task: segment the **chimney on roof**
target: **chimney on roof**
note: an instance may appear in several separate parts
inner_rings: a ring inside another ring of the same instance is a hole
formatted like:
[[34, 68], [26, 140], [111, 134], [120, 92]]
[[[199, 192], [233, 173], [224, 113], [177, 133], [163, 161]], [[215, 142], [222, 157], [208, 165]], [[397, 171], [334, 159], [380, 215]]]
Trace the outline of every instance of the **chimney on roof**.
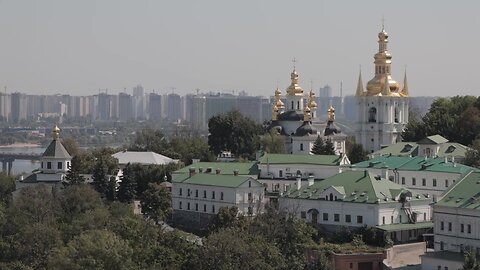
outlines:
[[190, 167], [189, 170], [189, 177], [191, 177], [195, 175], [195, 168], [194, 167]]
[[382, 178], [387, 179], [388, 179], [388, 166], [383, 166], [382, 169]]
[[308, 186], [312, 186], [314, 183], [314, 176], [313, 175], [309, 175], [308, 180]]
[[221, 172], [221, 169], [219, 168], [218, 167], [215, 171], [218, 176]]
[[297, 190], [300, 190], [301, 186], [301, 177], [302, 176], [298, 175], [297, 174], [296, 183]]
[[234, 170], [234, 172], [233, 170], [234, 176], [238, 176], [239, 175], [239, 171], [238, 170]]

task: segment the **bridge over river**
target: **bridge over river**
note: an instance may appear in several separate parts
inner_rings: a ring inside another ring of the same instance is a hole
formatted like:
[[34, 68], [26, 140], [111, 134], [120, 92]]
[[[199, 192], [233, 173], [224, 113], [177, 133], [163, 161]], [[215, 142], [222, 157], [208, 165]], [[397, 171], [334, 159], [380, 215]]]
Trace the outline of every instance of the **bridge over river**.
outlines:
[[4, 152], [0, 152], [0, 162], [2, 162], [2, 169], [5, 173], [6, 171], [8, 175], [11, 175], [11, 172], [14, 160], [40, 160], [43, 154], [39, 153], [18, 153]]

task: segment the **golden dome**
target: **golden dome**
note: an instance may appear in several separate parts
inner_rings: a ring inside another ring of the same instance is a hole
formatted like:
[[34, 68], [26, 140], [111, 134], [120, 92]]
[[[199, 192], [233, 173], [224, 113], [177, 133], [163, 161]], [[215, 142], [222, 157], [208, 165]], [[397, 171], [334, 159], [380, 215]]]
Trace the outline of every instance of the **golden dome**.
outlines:
[[289, 87], [287, 89], [287, 95], [294, 95], [299, 96], [303, 95], [303, 90], [298, 84], [298, 74], [294, 68], [291, 74], [291, 83]]
[[333, 122], [335, 118], [335, 108], [334, 110], [333, 106], [330, 105], [329, 109], [327, 111], [328, 117], [328, 121]]
[[278, 88], [277, 86], [277, 89], [275, 91], [275, 99], [274, 104], [278, 109], [282, 109], [286, 107], [285, 106], [283, 102], [282, 102], [280, 98], [281, 92]]
[[281, 94], [281, 92], [279, 88], [277, 87], [275, 91], [275, 96], [280, 96]]
[[388, 76], [378, 74], [371, 80], [367, 83], [367, 90], [366, 95], [368, 96], [372, 96], [379, 95], [382, 91], [383, 90], [385, 81], [388, 80], [388, 84], [391, 92], [393, 93], [397, 93], [400, 87], [399, 83], [392, 79], [390, 75], [386, 75]]
[[315, 101], [315, 94], [313, 90], [314, 89], [311, 89], [309, 95], [308, 104], [307, 106], [313, 109], [316, 109], [317, 107], [317, 103]]
[[304, 121], [311, 121], [311, 110], [307, 105], [304, 109]]
[[52, 130], [52, 135], [53, 139], [58, 139], [59, 137], [60, 130], [56, 124], [55, 126]]

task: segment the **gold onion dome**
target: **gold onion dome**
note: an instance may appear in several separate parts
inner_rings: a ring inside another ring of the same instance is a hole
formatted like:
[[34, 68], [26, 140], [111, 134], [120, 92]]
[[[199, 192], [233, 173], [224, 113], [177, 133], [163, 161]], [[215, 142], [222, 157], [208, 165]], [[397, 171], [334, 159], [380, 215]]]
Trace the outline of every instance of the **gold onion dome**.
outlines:
[[52, 130], [52, 136], [54, 139], [58, 139], [59, 137], [60, 130], [56, 124], [55, 126]]
[[291, 83], [289, 87], [287, 89], [287, 94], [292, 96], [293, 95], [299, 96], [303, 95], [303, 90], [298, 84], [298, 74], [294, 68], [291, 74]]
[[[391, 56], [387, 49], [388, 35], [386, 31], [383, 29], [378, 35], [379, 51], [375, 54], [374, 59], [375, 67], [375, 77], [368, 82], [366, 88], [366, 95], [369, 96], [385, 95], [386, 92], [391, 92], [389, 95], [395, 96], [399, 94], [400, 85], [396, 81], [392, 79], [390, 67], [391, 67]], [[389, 91], [385, 91], [385, 84], [388, 84]]]
[[317, 108], [317, 103], [315, 101], [315, 94], [313, 90], [314, 89], [310, 90], [308, 104], [307, 106], [313, 109]]
[[277, 86], [277, 89], [275, 91], [275, 105], [278, 109], [282, 109], [286, 107], [285, 106], [283, 102], [282, 102], [280, 98], [281, 92], [278, 88]]

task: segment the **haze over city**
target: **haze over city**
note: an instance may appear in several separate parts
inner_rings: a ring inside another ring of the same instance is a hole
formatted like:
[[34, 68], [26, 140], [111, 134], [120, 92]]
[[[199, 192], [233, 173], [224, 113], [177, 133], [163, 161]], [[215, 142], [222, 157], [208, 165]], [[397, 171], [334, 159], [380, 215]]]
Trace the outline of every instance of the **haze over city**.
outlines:
[[480, 57], [476, 51], [480, 46], [480, 37], [476, 34], [480, 25], [478, 1], [449, 2], [445, 1], [313, 1], [127, 1], [110, 0], [102, 1], [15, 1], [0, 1], [0, 35], [2, 39], [0, 54], [0, 85], [6, 86], [9, 92], [17, 91], [33, 94], [67, 93], [71, 95], [90, 95], [108, 87], [110, 93], [117, 93], [141, 83], [149, 92], [169, 93], [173, 91], [180, 94], [193, 93], [198, 88], [204, 91], [245, 91], [251, 94], [271, 95], [277, 84], [283, 90], [288, 86], [293, 58], [297, 59], [297, 68], [303, 88], [308, 90], [312, 81], [315, 89], [329, 83], [338, 96], [338, 85], [343, 82], [344, 95], [354, 94], [360, 65], [364, 82], [370, 80], [374, 74], [373, 56], [377, 49], [377, 36], [385, 17], [385, 29], [390, 34], [389, 47], [392, 57], [392, 78], [401, 83], [406, 66], [411, 96], [444, 96], [478, 94], [477, 67]]

